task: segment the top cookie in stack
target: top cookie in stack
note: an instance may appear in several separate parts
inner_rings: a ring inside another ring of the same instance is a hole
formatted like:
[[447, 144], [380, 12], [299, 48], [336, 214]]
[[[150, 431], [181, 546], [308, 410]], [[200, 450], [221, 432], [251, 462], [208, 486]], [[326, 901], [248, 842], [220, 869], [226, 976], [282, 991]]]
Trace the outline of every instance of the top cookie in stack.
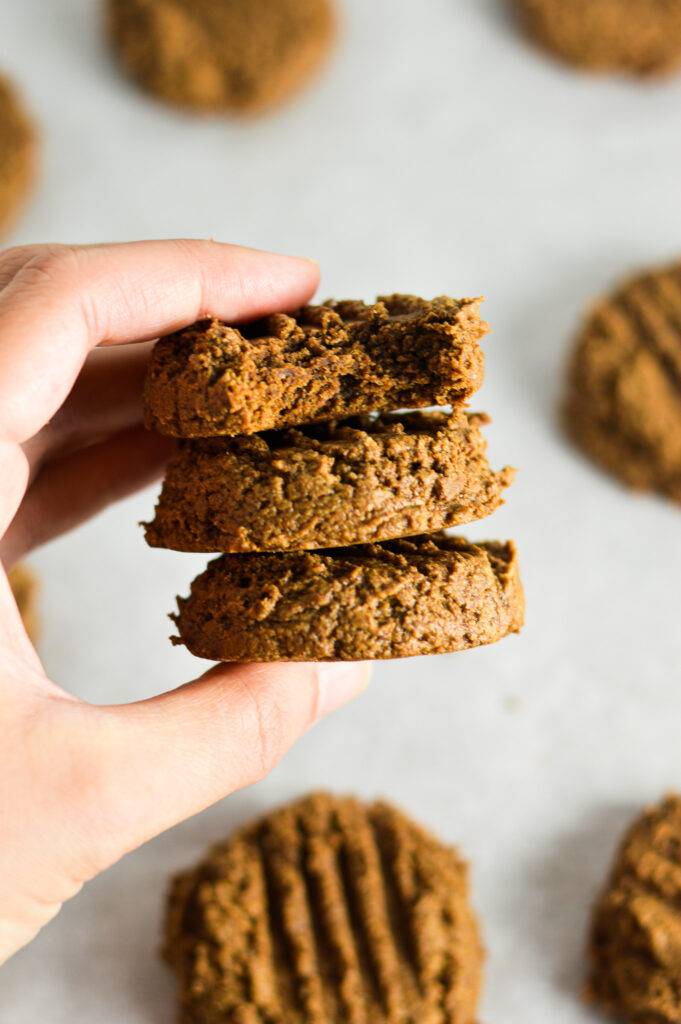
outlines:
[[[398, 657], [457, 650], [495, 641], [522, 625], [523, 599], [513, 544], [473, 545], [435, 531], [484, 517], [498, 507], [514, 471], [491, 472], [480, 428], [488, 418], [466, 412], [464, 403], [483, 381], [483, 355], [478, 343], [488, 329], [478, 313], [480, 300], [424, 299], [396, 294], [370, 305], [359, 302], [331, 302], [290, 315], [276, 314], [239, 330], [212, 319], [160, 340], [152, 355], [145, 391], [146, 425], [184, 439], [168, 470], [154, 521], [145, 527], [149, 544], [176, 550], [224, 552], [194, 583], [190, 598], [179, 601], [178, 639], [195, 654], [215, 660], [343, 660]], [[420, 408], [451, 403], [452, 411], [395, 413], [394, 408]]]
[[147, 426], [173, 436], [185, 438], [238, 435], [405, 407], [418, 408], [464, 401], [483, 384], [484, 360], [478, 341], [489, 329], [479, 316], [480, 299], [456, 301], [443, 296], [430, 302], [412, 296], [392, 295], [369, 305], [354, 300], [307, 307], [292, 315], [276, 314], [237, 330], [216, 320], [202, 322], [161, 340], [155, 348], [147, 378], [145, 397]]

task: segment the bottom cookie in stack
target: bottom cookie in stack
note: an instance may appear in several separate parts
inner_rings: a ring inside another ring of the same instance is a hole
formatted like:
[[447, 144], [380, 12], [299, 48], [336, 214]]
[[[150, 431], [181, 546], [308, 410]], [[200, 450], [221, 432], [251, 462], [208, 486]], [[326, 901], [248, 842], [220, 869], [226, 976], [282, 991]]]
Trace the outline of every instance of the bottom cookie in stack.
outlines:
[[268, 815], [212, 849], [202, 863], [174, 880], [169, 894], [164, 955], [180, 976], [181, 1023], [188, 1024], [399, 1024], [406, 1022], [472, 1024], [476, 1019], [483, 959], [477, 920], [469, 902], [467, 870], [456, 850], [447, 847], [387, 803], [363, 804], [354, 799], [318, 793]]
[[172, 642], [185, 645], [193, 654], [213, 660], [238, 661], [311, 661], [385, 659], [451, 652], [496, 642], [508, 634], [519, 631], [523, 621], [524, 599], [514, 544], [495, 543], [475, 544], [439, 533], [380, 543], [321, 551], [225, 555], [213, 561], [194, 582], [188, 599], [178, 599], [179, 611], [174, 618], [180, 634]]

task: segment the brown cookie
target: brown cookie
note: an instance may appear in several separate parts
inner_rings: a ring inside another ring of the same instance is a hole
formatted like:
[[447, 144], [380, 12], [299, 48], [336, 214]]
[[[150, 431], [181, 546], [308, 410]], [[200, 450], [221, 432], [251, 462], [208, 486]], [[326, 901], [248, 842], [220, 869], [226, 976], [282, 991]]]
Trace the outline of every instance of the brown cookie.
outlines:
[[30, 567], [23, 562], [13, 567], [8, 574], [10, 585], [27, 633], [31, 640], [35, 643], [39, 632], [39, 621], [38, 606], [39, 586], [37, 577]]
[[488, 418], [469, 415], [459, 407], [452, 413], [393, 414], [243, 437], [184, 441], [168, 469], [153, 521], [145, 527], [149, 545], [183, 551], [236, 552], [315, 549], [378, 541], [427, 532], [476, 520], [493, 512], [503, 502], [503, 492], [514, 476], [510, 468], [493, 474], [485, 457], [486, 445], [479, 428]]
[[0, 233], [7, 231], [26, 199], [34, 179], [36, 140], [34, 128], [22, 101], [8, 80], [0, 75]]
[[476, 917], [470, 906], [466, 866], [455, 849], [448, 848], [387, 803], [368, 804], [319, 793], [270, 814], [211, 850], [202, 863], [174, 880], [169, 894], [164, 955], [180, 976], [180, 1024], [404, 1024], [408, 1022], [474, 1024], [481, 982], [482, 954]]
[[469, 397], [482, 383], [485, 363], [478, 342], [489, 328], [479, 317], [479, 300], [440, 298], [430, 301], [396, 294], [369, 306], [352, 300], [304, 308], [294, 315], [277, 314], [238, 330], [216, 320], [204, 321], [159, 341], [152, 352], [145, 388], [146, 426], [181, 438], [244, 434], [377, 411], [449, 404]]
[[570, 435], [597, 463], [634, 489], [659, 491], [681, 501], [681, 263], [668, 268], [643, 274], [624, 283], [614, 294], [595, 305], [581, 330], [568, 372], [565, 419]]
[[621, 844], [604, 891], [595, 907], [589, 942], [590, 976], [585, 992], [586, 997], [607, 1012], [634, 1024], [677, 1024], [681, 1019], [681, 798], [672, 795], [656, 806], [650, 808], [634, 823]]
[[206, 571], [193, 582], [189, 599], [178, 599], [179, 613], [174, 617], [179, 634], [172, 642], [185, 645], [194, 655], [217, 661], [254, 662], [279, 661], [330, 661], [384, 659], [452, 652], [495, 642], [523, 625], [524, 601], [513, 543], [468, 544], [464, 539], [434, 534], [379, 544], [312, 552], [225, 555], [211, 562]]
[[574, 64], [599, 71], [619, 71], [642, 75], [664, 74], [675, 69], [681, 64], [681, 0], [514, 0], [528, 33], [541, 45], [554, 54]]
[[200, 110], [252, 114], [282, 102], [306, 84], [327, 57], [334, 33], [334, 13], [330, 0], [108, 0], [110, 35], [126, 69], [135, 80], [152, 93], [171, 103]]

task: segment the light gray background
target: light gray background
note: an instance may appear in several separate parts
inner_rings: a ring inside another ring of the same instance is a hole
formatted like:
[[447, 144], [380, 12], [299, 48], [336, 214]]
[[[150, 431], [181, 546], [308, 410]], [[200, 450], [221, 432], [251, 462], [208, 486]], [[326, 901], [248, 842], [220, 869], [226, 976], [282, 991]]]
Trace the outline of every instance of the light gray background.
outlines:
[[[537, 54], [519, 37], [500, 0], [343, 0], [344, 27], [334, 60], [315, 88], [288, 109], [250, 124], [180, 116], [147, 99], [120, 77], [103, 44], [96, 4], [83, 0], [3, 0], [0, 11], [0, 63], [24, 88], [45, 137], [39, 193], [10, 241], [87, 241], [175, 235], [207, 236], [316, 257], [323, 267], [322, 296], [363, 297], [400, 289], [430, 296], [486, 293], [488, 380], [475, 403], [495, 416], [489, 433], [491, 461], [521, 469], [504, 510], [469, 530], [470, 535], [517, 538], [528, 597], [528, 623], [522, 636], [468, 654], [380, 665], [368, 694], [306, 737], [267, 781], [159, 838], [87, 887], [30, 947], [0, 970], [1, 1024], [162, 1024], [173, 1019], [173, 978], [156, 957], [165, 878], [246, 817], [316, 787], [387, 796], [462, 848], [473, 865], [474, 899], [483, 919], [489, 956], [482, 1020], [507, 1024], [588, 1021], [578, 999], [586, 911], [623, 823], [642, 803], [681, 783], [680, 511], [658, 499], [634, 497], [599, 474], [565, 444], [555, 424], [561, 368], [581, 311], [594, 295], [632, 267], [668, 259], [680, 250], [681, 79], [653, 86], [578, 76]], [[166, 614], [205, 559], [148, 550], [135, 523], [152, 512], [152, 491], [126, 502], [34, 557], [44, 580], [44, 660], [56, 681], [93, 702], [126, 701], [157, 693], [197, 674], [205, 665], [170, 647]]]

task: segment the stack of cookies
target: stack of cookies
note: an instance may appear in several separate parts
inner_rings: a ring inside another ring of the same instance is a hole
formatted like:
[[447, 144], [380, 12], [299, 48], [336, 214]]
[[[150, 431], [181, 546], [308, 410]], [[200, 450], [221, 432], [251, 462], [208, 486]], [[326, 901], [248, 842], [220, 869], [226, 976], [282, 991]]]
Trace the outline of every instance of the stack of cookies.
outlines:
[[[353, 300], [308, 307], [293, 315], [277, 314], [238, 330], [216, 320], [203, 321], [157, 342], [151, 359], [145, 389], [146, 425], [183, 440], [169, 467], [153, 521], [145, 526], [148, 544], [180, 551], [221, 553], [195, 581], [188, 599], [180, 599], [175, 642], [210, 660], [242, 661], [379, 659], [448, 652], [492, 643], [521, 628], [523, 596], [513, 543], [470, 544], [441, 531], [480, 518], [499, 508], [514, 471], [491, 472], [480, 428], [488, 419], [466, 411], [467, 398], [483, 383], [484, 361], [479, 342], [488, 329], [478, 313], [480, 300], [424, 299], [396, 294], [369, 305]], [[452, 410], [395, 412], [441, 405]]]

